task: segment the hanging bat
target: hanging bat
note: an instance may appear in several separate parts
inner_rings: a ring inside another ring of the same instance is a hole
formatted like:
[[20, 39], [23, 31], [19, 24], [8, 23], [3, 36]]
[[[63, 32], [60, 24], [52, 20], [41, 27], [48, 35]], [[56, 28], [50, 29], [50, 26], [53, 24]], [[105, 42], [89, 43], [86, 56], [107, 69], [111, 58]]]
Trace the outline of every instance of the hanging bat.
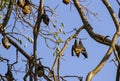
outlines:
[[74, 53], [75, 51], [76, 56], [79, 57], [81, 52], [83, 54], [85, 58], [88, 58], [88, 55], [85, 48], [82, 43], [80, 39], [79, 43], [76, 38], [74, 44], [75, 45], [73, 45], [71, 50], [72, 54], [73, 57], [74, 55], [73, 51]]
[[18, 6], [22, 8], [23, 8], [25, 4], [25, 0], [18, 0], [17, 3]]
[[63, 0], [63, 3], [67, 5], [68, 3], [69, 5], [70, 0]]
[[48, 25], [49, 24], [49, 20], [50, 20], [47, 14], [45, 12], [42, 16], [42, 17], [44, 24]]
[[30, 2], [27, 0], [25, 0], [25, 4], [22, 9], [23, 14], [26, 14], [24, 15], [29, 14], [31, 13], [31, 11]]
[[31, 13], [31, 9], [29, 4], [28, 4], [24, 6], [22, 11], [24, 15], [25, 14], [26, 16], [26, 14], [30, 14]]
[[2, 43], [4, 47], [4, 48], [8, 49], [12, 46], [11, 45], [7, 37], [5, 35], [2, 39]]
[[44, 76], [44, 67], [43, 66], [39, 64], [37, 68], [37, 73], [39, 78], [40, 77]]

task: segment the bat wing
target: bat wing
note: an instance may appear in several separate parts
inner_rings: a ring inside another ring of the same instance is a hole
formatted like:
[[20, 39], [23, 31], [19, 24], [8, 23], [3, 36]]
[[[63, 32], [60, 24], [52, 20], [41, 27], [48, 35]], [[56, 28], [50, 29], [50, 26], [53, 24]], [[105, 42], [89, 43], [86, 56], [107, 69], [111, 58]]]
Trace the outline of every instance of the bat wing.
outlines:
[[82, 52], [83, 56], [86, 58], [88, 58], [88, 54], [85, 48]]
[[81, 41], [79, 41], [79, 45], [81, 46], [82, 50], [82, 52], [81, 52], [85, 58], [88, 58], [88, 54], [86, 50]]
[[74, 44], [71, 49], [71, 55], [74, 56], [74, 52], [73, 54], [74, 48]]

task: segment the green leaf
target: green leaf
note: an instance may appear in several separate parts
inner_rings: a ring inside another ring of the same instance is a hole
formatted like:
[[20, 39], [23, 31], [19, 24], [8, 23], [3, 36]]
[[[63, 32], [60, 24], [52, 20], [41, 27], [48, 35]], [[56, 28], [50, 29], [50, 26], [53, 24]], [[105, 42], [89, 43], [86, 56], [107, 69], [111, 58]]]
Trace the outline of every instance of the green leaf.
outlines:
[[58, 36], [57, 32], [54, 32], [54, 38], [58, 37]]
[[33, 39], [30, 37], [28, 37], [28, 41], [32, 43], [33, 43]]
[[60, 30], [58, 31], [63, 32], [63, 29], [61, 28], [58, 29]]
[[59, 36], [57, 41], [58, 45], [62, 42], [62, 40]]
[[53, 27], [56, 28], [56, 24], [54, 23], [53, 22]]
[[0, 19], [2, 19], [2, 15], [0, 15]]
[[31, 42], [31, 37], [28, 37], [28, 41]]
[[53, 55], [54, 56], [57, 54], [54, 52]]
[[57, 20], [55, 20], [55, 23], [57, 23]]
[[22, 42], [20, 38], [18, 38], [17, 40], [21, 45], [22, 43]]
[[56, 47], [56, 52], [59, 52], [60, 50], [60, 48], [58, 47]]
[[62, 27], [64, 27], [64, 23], [61, 23]]
[[2, 43], [0, 43], [0, 46], [2, 46]]

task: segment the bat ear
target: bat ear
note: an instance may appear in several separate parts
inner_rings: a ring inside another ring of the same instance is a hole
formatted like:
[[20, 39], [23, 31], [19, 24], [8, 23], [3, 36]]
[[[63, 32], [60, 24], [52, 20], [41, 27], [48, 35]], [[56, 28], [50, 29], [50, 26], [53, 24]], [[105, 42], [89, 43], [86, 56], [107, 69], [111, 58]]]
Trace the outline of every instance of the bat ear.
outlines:
[[77, 41], [78, 43], [77, 39], [75, 39], [74, 44], [75, 45], [77, 45]]
[[79, 41], [79, 45], [82, 45], [83, 46], [81, 39]]

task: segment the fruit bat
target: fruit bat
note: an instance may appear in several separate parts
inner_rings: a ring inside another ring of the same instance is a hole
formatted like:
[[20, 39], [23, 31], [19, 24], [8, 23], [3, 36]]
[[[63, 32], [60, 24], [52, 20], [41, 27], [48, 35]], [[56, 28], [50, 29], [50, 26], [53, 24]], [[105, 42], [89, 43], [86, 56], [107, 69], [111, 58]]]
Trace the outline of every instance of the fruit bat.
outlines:
[[39, 78], [40, 77], [44, 76], [44, 67], [43, 66], [39, 64], [37, 68], [37, 73]]
[[25, 0], [25, 4], [22, 9], [23, 14], [26, 14], [24, 15], [29, 14], [31, 13], [31, 11], [30, 2], [27, 0]]
[[50, 20], [47, 14], [45, 12], [42, 16], [43, 21], [47, 26], [49, 24], [49, 20]]
[[63, 3], [67, 4], [65, 5], [69, 4], [70, 0], [63, 0]]
[[72, 50], [71, 48], [72, 56], [74, 56], [73, 50], [78, 58], [79, 57], [81, 52], [83, 54], [85, 58], [88, 58], [88, 55], [85, 48], [82, 43], [80, 39], [79, 43], [76, 38], [73, 46], [72, 44]]
[[10, 66], [8, 64], [8, 69], [6, 75], [5, 73], [5, 78], [6, 76], [7, 81], [13, 81], [14, 79], [14, 78], [11, 71]]
[[18, 6], [22, 8], [24, 7], [25, 3], [25, 1], [23, 0], [18, 0], [17, 3]]
[[5, 48], [8, 49], [9, 49], [11, 45], [7, 37], [5, 35], [2, 39], [2, 43]]
[[24, 6], [22, 11], [24, 15], [25, 14], [26, 16], [26, 14], [30, 14], [31, 12], [30, 5], [28, 4]]

